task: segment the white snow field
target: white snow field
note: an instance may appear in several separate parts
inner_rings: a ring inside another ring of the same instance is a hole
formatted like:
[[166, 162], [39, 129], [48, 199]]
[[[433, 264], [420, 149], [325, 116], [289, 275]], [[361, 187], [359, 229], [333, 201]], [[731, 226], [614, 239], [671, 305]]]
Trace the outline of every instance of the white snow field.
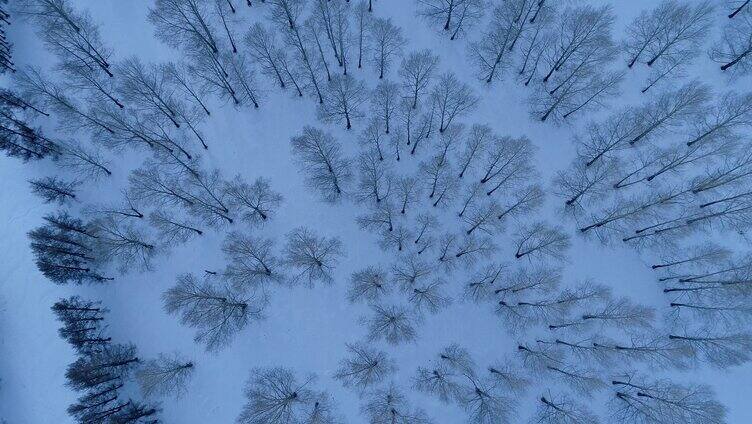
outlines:
[[[386, 271], [416, 249], [410, 240], [402, 253], [395, 246], [379, 247], [379, 231], [360, 229], [356, 218], [370, 209], [370, 202], [356, 202], [351, 195], [335, 203], [323, 202], [318, 192], [306, 185], [305, 174], [293, 156], [290, 140], [310, 126], [332, 133], [349, 159], [365, 150], [359, 137], [370, 121], [369, 101], [362, 108], [365, 113], [346, 130], [343, 122], [323, 123], [316, 115], [316, 96], [298, 97], [291, 86], [283, 91], [275, 81], [256, 71], [256, 83], [262, 93], [259, 109], [244, 105], [236, 107], [212, 94], [204, 96], [211, 113], [199, 126], [209, 148], [205, 150], [192, 138], [186, 148], [200, 157], [202, 170], [217, 169], [228, 181], [238, 174], [249, 183], [264, 176], [284, 200], [268, 222], [256, 227], [237, 218], [233, 224], [211, 227], [201, 223], [204, 234], [176, 247], [161, 249], [146, 271], [133, 264], [122, 274], [110, 263], [104, 270], [115, 279], [101, 284], [55, 285], [37, 269], [26, 233], [43, 224], [43, 216], [62, 207], [45, 203], [30, 191], [28, 180], [45, 176], [73, 177], [69, 170], [48, 159], [26, 162], [0, 155], [0, 422], [11, 424], [76, 423], [66, 410], [80, 394], [66, 386], [65, 368], [77, 358], [75, 351], [57, 335], [60, 323], [49, 308], [61, 298], [74, 295], [103, 303], [108, 336], [116, 343], [133, 343], [143, 360], [176, 352], [196, 364], [183, 396], [145, 398], [133, 380], [128, 381], [119, 396], [158, 403], [158, 422], [187, 424], [234, 423], [247, 403], [244, 388], [253, 368], [285, 367], [302, 377], [314, 372], [318, 378], [310, 387], [329, 392], [342, 423], [390, 422], [369, 420], [361, 409], [366, 399], [333, 377], [346, 353], [346, 343], [365, 342], [369, 332], [361, 321], [372, 313], [368, 304], [347, 301], [351, 274], [368, 266], [382, 266]], [[689, 234], [672, 247], [650, 246], [639, 249], [615, 236], [607, 243], [579, 231], [587, 216], [578, 224], [564, 209], [564, 198], [556, 195], [555, 177], [577, 158], [576, 136], [584, 135], [588, 122], [598, 122], [625, 106], [638, 106], [669, 89], [691, 81], [706, 84], [715, 97], [729, 90], [743, 94], [752, 91], [751, 75], [728, 77], [706, 53], [721, 36], [730, 2], [717, 1], [701, 50], [681, 76], [671, 76], [643, 95], [640, 91], [650, 71], [642, 62], [628, 70], [624, 48], [604, 67], [625, 72], [619, 94], [609, 94], [599, 106], [557, 123], [531, 116], [528, 100], [534, 88], [518, 81], [516, 60], [492, 85], [483, 81], [468, 54], [469, 43], [479, 39], [498, 0], [488, 1], [483, 19], [454, 41], [437, 25], [417, 16], [417, 0], [374, 0], [370, 17], [390, 18], [404, 33], [402, 55], [428, 48], [439, 58], [437, 73], [452, 72], [480, 98], [473, 111], [455, 119], [466, 127], [450, 155], [455, 167], [472, 124], [486, 124], [499, 136], [528, 137], [535, 148], [533, 163], [537, 171], [515, 183], [519, 187], [538, 181], [547, 195], [541, 208], [506, 221], [502, 227], [488, 233], [497, 249], [472, 264], [449, 270], [438, 266], [439, 248], [428, 249], [420, 256], [432, 265], [434, 276], [446, 280], [445, 294], [452, 302], [438, 313], [423, 312], [415, 324], [416, 339], [394, 345], [382, 339], [367, 343], [392, 357], [398, 370], [371, 389], [394, 383], [406, 394], [412, 406], [422, 408], [434, 423], [500, 422], [504, 421], [468, 421], [468, 411], [414, 386], [418, 367], [429, 367], [444, 347], [456, 342], [472, 355], [479, 373], [508, 357], [530, 382], [524, 394], [506, 393], [519, 402], [508, 416], [508, 423], [528, 423], [539, 408], [539, 397], [568, 394], [596, 414], [602, 423], [616, 422], [612, 381], [632, 369], [652, 379], [668, 378], [677, 384], [708, 384], [727, 414], [686, 423], [752, 423], [752, 368], [749, 363], [719, 368], [698, 359], [687, 369], [676, 369], [664, 363], [616, 361], [605, 366], [570, 355], [570, 365], [591, 368], [603, 385], [586, 396], [554, 374], [532, 368], [521, 359], [518, 344], [546, 346], [535, 341], [562, 339], [592, 342], [593, 327], [581, 333], [549, 330], [547, 319], [515, 332], [494, 311], [498, 300], [477, 303], [463, 296], [463, 285], [487, 263], [507, 264], [507, 272], [544, 265], [561, 267], [561, 291], [587, 281], [608, 287], [612, 295], [656, 310], [651, 322], [659, 334], [668, 335], [692, 325], [691, 321], [667, 324], [670, 299], [651, 266], [669, 253], [677, 255], [714, 240], [741, 256], [750, 249], [746, 240], [733, 229], [719, 228]], [[165, 313], [162, 296], [183, 273], [221, 272], [227, 264], [221, 245], [230, 230], [274, 239], [277, 255], [285, 244], [285, 234], [302, 226], [321, 236], [339, 238], [344, 254], [332, 271], [333, 283], [271, 284], [263, 320], [252, 321], [214, 352], [194, 340], [195, 329], [182, 324], [178, 315]], [[185, 60], [185, 54], [157, 39], [148, 16], [153, 0], [70, 0], [72, 8], [90, 13], [115, 64], [134, 55], [144, 63]], [[145, 149], [103, 150], [112, 176], [83, 180], [74, 202], [64, 208], [81, 217], [87, 205], [121, 202], [130, 174], [152, 155]], [[14, 14], [8, 32], [17, 69], [36, 66], [63, 88], [73, 89], [55, 68], [58, 58], [43, 44], [32, 22]], [[434, 208], [426, 190], [397, 222], [414, 229], [419, 212], [433, 212], [438, 218], [437, 241], [444, 231], [462, 236], [469, 226], [457, 216], [472, 179], [483, 175], [479, 168], [463, 178], [454, 200]], [[561, 226], [571, 241], [562, 258], [515, 256], [518, 225], [542, 221]], [[658, 2], [650, 0], [559, 0], [551, 6], [559, 13], [568, 7], [611, 5], [614, 18], [612, 34], [617, 43], [624, 39], [627, 24]], [[433, 136], [412, 156], [405, 144], [397, 163], [392, 146], [384, 144], [385, 161], [396, 175], [412, 175], [441, 148], [437, 127]], [[270, 24], [271, 3], [231, 0], [237, 10], [231, 23], [241, 55], [247, 48], [243, 36], [253, 22]], [[34, 119], [48, 137], [96, 144], [99, 140], [86, 131], [65, 132], [53, 116]], [[372, 89], [379, 81], [377, 69], [368, 61], [359, 69], [352, 62], [348, 73]], [[662, 132], [653, 143], [667, 145], [687, 139], [690, 124]], [[384, 303], [407, 305], [407, 295], [395, 289]], [[400, 82], [398, 57], [385, 74], [385, 79]], [[611, 328], [604, 331], [627, 344], [630, 333]], [[657, 178], [655, 184], [641, 182], [636, 189], [648, 193], [661, 187]], [[593, 212], [616, 198], [608, 196], [592, 200]], [[327, 56], [332, 74], [341, 72], [333, 57]], [[750, 143], [750, 126], [740, 130], [744, 143]], [[2, 86], [14, 89], [14, 80], [5, 73]], [[694, 168], [697, 173], [716, 162], [712, 158]], [[633, 327], [630, 331], [637, 336], [654, 330]], [[680, 181], [687, 173], [671, 173], [669, 181]], [[358, 167], [354, 162], [352, 188], [357, 184]], [[149, 229], [149, 238], [158, 241], [157, 232]], [[579, 305], [572, 311], [576, 315], [588, 306]], [[351, 56], [357, 55], [357, 40], [351, 47]], [[506, 193], [493, 197], [503, 204]]]

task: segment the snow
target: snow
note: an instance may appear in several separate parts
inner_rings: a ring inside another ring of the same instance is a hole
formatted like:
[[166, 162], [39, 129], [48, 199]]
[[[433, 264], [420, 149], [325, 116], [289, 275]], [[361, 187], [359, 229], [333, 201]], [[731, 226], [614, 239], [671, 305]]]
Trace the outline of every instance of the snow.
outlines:
[[[25, 164], [0, 156], [0, 393], [0, 418], [10, 424], [71, 423], [65, 411], [76, 395], [64, 386], [65, 367], [74, 360], [73, 351], [57, 335], [58, 324], [49, 308], [59, 298], [76, 293], [86, 299], [100, 299], [110, 311], [106, 319], [114, 341], [134, 343], [143, 359], [176, 350], [196, 363], [194, 376], [183, 399], [164, 399], [160, 416], [168, 423], [233, 423], [244, 403], [242, 389], [252, 367], [286, 366], [302, 374], [315, 371], [319, 377], [318, 387], [330, 391], [348, 423], [363, 422], [356, 395], [330, 377], [345, 354], [345, 343], [364, 339], [365, 330], [357, 321], [369, 311], [364, 305], [349, 305], [345, 296], [348, 275], [368, 265], [390, 265], [394, 255], [380, 251], [375, 236], [357, 228], [355, 217], [363, 208], [348, 201], [334, 206], [320, 202], [316, 193], [309, 190], [291, 156], [289, 140], [306, 126], [327, 127], [353, 157], [359, 150], [357, 135], [366, 120], [357, 121], [349, 133], [338, 124], [322, 125], [316, 118], [314, 101], [283, 93], [259, 76], [267, 90], [260, 110], [234, 109], [228, 105], [210, 104], [214, 113], [202, 127], [210, 148], [202, 155], [207, 167], [218, 167], [226, 179], [240, 173], [248, 182], [260, 175], [270, 179], [273, 188], [284, 195], [283, 206], [271, 222], [260, 229], [232, 228], [275, 238], [277, 247], [283, 246], [283, 235], [294, 227], [305, 226], [324, 236], [341, 238], [347, 254], [334, 272], [334, 285], [274, 289], [264, 322], [250, 324], [224, 349], [212, 355], [193, 342], [193, 331], [162, 310], [161, 294], [174, 284], [177, 274], [220, 269], [225, 265], [220, 248], [226, 230], [212, 231], [156, 259], [152, 272], [131, 272], [104, 286], [54, 286], [36, 270], [25, 233], [40, 224], [42, 215], [55, 209], [30, 194], [27, 179], [60, 173], [50, 161]], [[479, 107], [464, 123], [489, 123], [499, 135], [528, 136], [539, 149], [535, 160], [545, 183], [574, 157], [572, 138], [584, 120], [570, 127], [530, 120], [525, 104], [526, 90], [508, 79], [489, 88], [475, 79], [465, 53], [466, 39], [450, 42], [412, 14], [416, 4], [403, 0], [377, 0], [374, 7], [376, 16], [391, 16], [404, 31], [411, 50], [430, 48], [440, 56], [440, 71], [452, 70], [481, 96]], [[468, 349], [482, 366], [515, 351], [518, 341], [533, 340], [534, 334], [521, 338], [508, 334], [488, 308], [456, 299], [449, 309], [420, 323], [417, 342], [396, 347], [378, 343], [400, 366], [394, 381], [407, 389], [417, 366], [426, 364], [442, 347], [456, 341]], [[654, 307], [665, 303], [654, 275], [638, 252], [621, 246], [605, 247], [595, 241], [575, 236], [563, 274], [568, 285], [588, 278], [608, 285], [617, 293]], [[156, 40], [145, 16], [152, 1], [82, 0], [74, 2], [77, 9], [88, 9], [100, 25], [103, 39], [119, 59], [135, 55], [145, 62], [178, 58], [178, 53]], [[722, 371], [702, 369], [675, 376], [678, 380], [709, 383], [729, 410], [728, 423], [751, 422], [752, 365]], [[111, 155], [114, 175], [108, 180], [83, 185], [81, 204], [117, 198], [130, 170], [136, 168], [144, 156], [130, 153], [121, 158]], [[26, 22], [15, 21], [10, 31], [17, 63], [50, 67], [53, 61]], [[465, 416], [458, 408], [439, 403], [435, 398], [411, 391], [412, 404], [424, 407], [438, 423], [461, 423]], [[641, 10], [651, 6], [652, 0], [614, 1], [617, 34]], [[628, 75], [623, 96], [610, 102], [615, 105], [640, 102], [638, 87], [645, 78], [637, 72]], [[707, 58], [702, 58], [694, 71], [717, 89], [727, 84]], [[546, 383], [533, 387], [520, 409], [519, 423], [534, 411], [534, 397], [546, 388]], [[573, 224], [559, 215], [551, 195], [542, 216], [573, 231]], [[513, 261], [509, 229], [495, 238], [501, 249], [494, 257]], [[376, 83], [377, 72], [369, 66], [351, 72], [371, 85]], [[448, 278], [454, 294], [459, 293], [463, 275], [458, 272]], [[239, 12], [253, 19], [263, 9], [239, 4]], [[399, 169], [415, 169], [418, 160], [410, 157], [399, 164]], [[54, 134], [54, 124], [45, 121], [47, 134]], [[736, 88], [750, 89], [749, 80]], [[603, 404], [601, 395], [594, 404]]]

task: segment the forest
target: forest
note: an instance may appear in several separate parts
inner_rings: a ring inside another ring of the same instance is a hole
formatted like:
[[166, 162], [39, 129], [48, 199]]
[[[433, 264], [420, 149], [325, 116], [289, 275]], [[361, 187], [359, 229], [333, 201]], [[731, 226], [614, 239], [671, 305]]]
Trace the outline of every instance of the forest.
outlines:
[[737, 0], [0, 0], [0, 223], [0, 357], [0, 423], [158, 424], [163, 423], [314, 424], [715, 424], [752, 422], [752, 253], [748, 234], [752, 221], [752, 1]]

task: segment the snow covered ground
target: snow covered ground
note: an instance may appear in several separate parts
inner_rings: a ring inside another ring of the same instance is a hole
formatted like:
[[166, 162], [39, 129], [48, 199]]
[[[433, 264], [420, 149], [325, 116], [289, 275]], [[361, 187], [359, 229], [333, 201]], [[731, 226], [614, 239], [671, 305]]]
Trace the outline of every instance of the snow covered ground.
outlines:
[[[289, 139], [301, 132], [304, 125], [323, 127], [332, 132], [351, 156], [359, 152], [358, 132], [366, 125], [363, 118], [348, 132], [339, 124], [325, 125], [317, 121], [313, 99], [300, 99], [259, 77], [266, 91], [261, 107], [256, 111], [211, 101], [212, 116], [201, 127], [210, 147], [203, 155], [206, 167], [217, 167], [227, 179], [238, 174], [250, 180], [263, 175], [284, 197], [283, 206], [271, 222], [259, 229], [232, 228], [275, 238], [281, 247], [283, 235], [297, 226], [307, 226], [319, 234], [342, 239], [346, 256], [335, 269], [333, 286], [275, 288], [264, 321], [248, 325], [227, 347], [212, 355], [193, 341], [193, 331], [163, 311], [161, 294], [173, 285], [178, 274], [222, 269], [225, 265], [220, 247], [226, 231], [212, 230], [154, 261], [153, 272], [132, 272], [102, 286], [54, 286], [36, 269], [25, 233], [42, 223], [42, 216], [54, 209], [29, 192], [27, 180], [42, 175], [54, 175], [60, 171], [49, 161], [25, 164], [0, 156], [0, 409], [0, 418], [11, 424], [72, 423], [65, 409], [76, 397], [65, 385], [64, 370], [74, 359], [73, 351], [57, 334], [58, 323], [49, 308], [59, 298], [74, 294], [100, 301], [110, 310], [106, 322], [115, 341], [134, 343], [143, 359], [176, 351], [193, 360], [197, 366], [184, 398], [162, 400], [160, 417], [167, 423], [233, 423], [244, 403], [243, 387], [252, 367], [285, 366], [303, 374], [314, 371], [319, 377], [318, 387], [330, 391], [347, 423], [363, 422], [358, 397], [331, 377], [345, 353], [344, 344], [364, 339], [365, 330], [357, 321], [369, 311], [364, 305], [350, 305], [345, 296], [349, 274], [371, 264], [390, 265], [395, 254], [380, 251], [376, 236], [359, 229], [354, 219], [364, 208], [349, 201], [333, 205], [323, 203], [307, 188], [291, 155]], [[463, 123], [488, 123], [499, 135], [528, 136], [538, 149], [536, 163], [546, 187], [555, 173], [569, 165], [575, 153], [572, 139], [586, 119], [559, 126], [530, 119], [525, 102], [527, 93], [522, 85], [507, 79], [489, 87], [476, 79], [466, 56], [466, 38], [451, 42], [415, 17], [413, 0], [377, 0], [373, 14], [392, 17], [403, 30], [408, 41], [405, 51], [428, 47], [440, 56], [440, 71], [452, 71], [470, 84], [481, 99], [476, 111], [463, 119]], [[511, 336], [489, 308], [460, 300], [459, 292], [466, 275], [459, 271], [448, 277], [455, 302], [440, 314], [428, 317], [418, 327], [418, 341], [398, 346], [378, 344], [399, 363], [394, 382], [409, 388], [417, 366], [425, 364], [445, 346], [456, 341], [469, 350], [481, 366], [508, 354], [514, 356], [518, 342], [535, 340], [535, 331], [523, 336]], [[627, 296], [639, 303], [660, 308], [666, 304], [648, 260], [630, 248], [604, 245], [576, 235], [574, 225], [558, 213], [559, 199], [549, 196], [542, 217], [562, 223], [573, 236], [562, 279], [568, 284], [590, 279], [610, 286], [615, 294]], [[136, 55], [145, 62], [179, 58], [179, 53], [158, 41], [146, 16], [152, 1], [78, 0], [74, 7], [88, 10], [100, 26], [103, 39], [118, 59]], [[728, 423], [751, 422], [752, 367], [747, 365], [722, 371], [703, 368], [685, 373], [668, 372], [676, 380], [710, 384], [728, 410]], [[130, 171], [138, 166], [144, 155], [132, 153], [112, 158], [113, 176], [106, 180], [84, 183], [80, 198], [82, 204], [118, 199]], [[17, 19], [10, 31], [17, 64], [50, 67], [53, 62], [28, 24]], [[411, 390], [413, 404], [423, 406], [438, 423], [463, 423], [464, 413], [456, 407], [441, 403], [435, 398]], [[617, 39], [625, 25], [653, 0], [613, 1]], [[638, 104], [644, 75], [640, 69], [626, 75], [622, 96], [611, 100], [611, 104]], [[719, 90], [728, 83], [704, 55], [691, 71]], [[548, 387], [541, 381], [530, 390], [513, 422], [522, 422], [534, 412], [535, 397]], [[493, 257], [509, 262], [514, 261], [510, 238], [511, 228], [495, 237], [500, 249]], [[371, 86], [377, 82], [376, 70], [369, 66], [351, 72]], [[410, 156], [397, 166], [402, 171], [416, 169], [418, 159]], [[241, 7], [238, 12], [254, 20], [265, 9]], [[592, 405], [604, 405], [608, 391], [597, 396]], [[752, 89], [748, 78], [735, 85], [740, 90]], [[44, 123], [47, 134], [55, 134], [53, 121]], [[604, 116], [604, 110], [591, 115]]]

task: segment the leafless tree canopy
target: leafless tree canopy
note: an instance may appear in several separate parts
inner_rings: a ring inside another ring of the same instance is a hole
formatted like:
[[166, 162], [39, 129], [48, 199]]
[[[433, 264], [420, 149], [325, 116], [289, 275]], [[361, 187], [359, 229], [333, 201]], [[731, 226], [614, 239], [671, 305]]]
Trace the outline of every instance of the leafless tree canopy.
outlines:
[[339, 422], [335, 412], [332, 408], [329, 394], [322, 392], [318, 392], [314, 389], [315, 375], [310, 375], [304, 378], [299, 377], [289, 369], [281, 368], [258, 368], [253, 370], [245, 388], [245, 394], [247, 401], [237, 421], [246, 424], [282, 424], [295, 422], [333, 424]]
[[287, 240], [284, 250], [284, 263], [289, 267], [293, 268], [291, 278], [293, 282], [304, 281], [310, 286], [317, 282], [332, 283], [333, 279], [332, 273], [343, 255], [342, 244], [340, 240], [335, 238], [320, 237], [306, 228], [299, 227], [287, 234]]
[[164, 307], [167, 313], [180, 315], [182, 323], [197, 329], [195, 341], [204, 344], [209, 351], [215, 351], [225, 347], [234, 338], [236, 333], [244, 328], [249, 321], [260, 319], [264, 304], [258, 301], [249, 300], [213, 278], [208, 278], [201, 279], [191, 274], [184, 274], [179, 277], [175, 286], [166, 291], [163, 295]]
[[187, 385], [191, 378], [194, 365], [193, 362], [184, 359], [177, 355], [164, 355], [160, 354], [158, 358], [147, 361], [136, 371], [135, 375], [144, 396], [149, 397], [162, 397], [168, 395], [173, 395], [176, 397], [181, 397], [187, 389]]
[[343, 157], [339, 143], [330, 134], [318, 129], [310, 127], [304, 127], [302, 135], [294, 137], [291, 141], [293, 152], [305, 172], [307, 185], [320, 193], [325, 201], [334, 202], [340, 199], [345, 193], [352, 176], [350, 162], [347, 158]]

